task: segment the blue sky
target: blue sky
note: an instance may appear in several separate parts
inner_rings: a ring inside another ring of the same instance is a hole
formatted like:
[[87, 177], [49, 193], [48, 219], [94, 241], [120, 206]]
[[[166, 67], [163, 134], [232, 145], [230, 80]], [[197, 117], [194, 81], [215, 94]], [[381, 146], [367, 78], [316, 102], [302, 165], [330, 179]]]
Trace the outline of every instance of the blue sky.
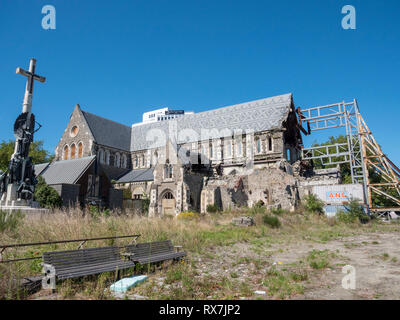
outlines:
[[[33, 107], [36, 118], [43, 126], [34, 138], [44, 140], [46, 149], [53, 151], [67, 124], [69, 117], [77, 103], [85, 110], [128, 125], [140, 121], [143, 112], [165, 106], [198, 112], [214, 108], [292, 92], [296, 106], [307, 107], [357, 99], [363, 116], [384, 151], [398, 164], [400, 163], [399, 135], [400, 15], [400, 1], [339, 0], [309, 1], [282, 0], [278, 1], [149, 1], [53, 1], [1, 0], [0, 5], [0, 140], [13, 139], [12, 128], [16, 117], [20, 114], [26, 78], [15, 74], [16, 67], [28, 68], [29, 58], [37, 58], [37, 72], [47, 78], [46, 84], [35, 83]], [[343, 30], [341, 8], [347, 3], [356, 7], [357, 30]], [[56, 30], [45, 30], [41, 28], [42, 8], [46, 3], [56, 7]], [[306, 145], [323, 138], [316, 134], [305, 139]]]

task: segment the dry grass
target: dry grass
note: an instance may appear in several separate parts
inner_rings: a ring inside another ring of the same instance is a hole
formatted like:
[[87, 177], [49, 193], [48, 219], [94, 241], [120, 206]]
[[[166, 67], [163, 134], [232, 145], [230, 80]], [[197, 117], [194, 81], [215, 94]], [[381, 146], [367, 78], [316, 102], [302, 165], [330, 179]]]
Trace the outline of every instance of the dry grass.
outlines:
[[[175, 244], [182, 245], [190, 260], [191, 253], [203, 254], [206, 248], [217, 246], [228, 245], [239, 242], [254, 241], [288, 243], [302, 239], [322, 242], [366, 232], [387, 231], [396, 230], [397, 225], [386, 225], [374, 222], [364, 225], [358, 223], [352, 224], [346, 224], [333, 221], [323, 216], [311, 215], [305, 215], [301, 213], [285, 213], [277, 215], [282, 227], [273, 229], [263, 224], [263, 213], [258, 212], [253, 215], [257, 226], [247, 228], [234, 226], [230, 222], [234, 216], [251, 214], [249, 209], [245, 208], [231, 212], [207, 215], [194, 220], [166, 218], [151, 218], [114, 212], [106, 216], [101, 214], [94, 216], [86, 214], [80, 209], [74, 209], [67, 211], [56, 211], [49, 215], [24, 217], [22, 221], [12, 230], [6, 230], [0, 234], [0, 244], [41, 242], [72, 239], [102, 237], [121, 235], [140, 234], [139, 242], [144, 242], [170, 239]], [[80, 296], [86, 299], [91, 298], [103, 299], [108, 297], [103, 295], [103, 288], [108, 285], [107, 276], [90, 278], [91, 279], [66, 282], [61, 285], [61, 298], [67, 298]], [[7, 264], [0, 264], [0, 297], [14, 297], [10, 279], [40, 273], [41, 267], [41, 259], [32, 261]], [[5, 259], [40, 256], [42, 252], [50, 251], [76, 249], [77, 243], [7, 249], [4, 255]], [[93, 247], [109, 245], [123, 245], [128, 243], [129, 239], [120, 239], [88, 242], [85, 247]], [[111, 274], [108, 279], [114, 279]]]

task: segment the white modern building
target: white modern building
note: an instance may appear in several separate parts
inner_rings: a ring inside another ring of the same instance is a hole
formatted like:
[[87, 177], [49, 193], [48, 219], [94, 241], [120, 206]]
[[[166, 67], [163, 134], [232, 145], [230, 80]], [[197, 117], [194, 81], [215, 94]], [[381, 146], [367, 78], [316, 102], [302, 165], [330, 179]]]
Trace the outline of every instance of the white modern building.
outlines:
[[192, 114], [195, 112], [186, 112], [183, 110], [172, 110], [167, 107], [143, 113], [143, 119], [142, 123], [148, 123], [168, 120], [183, 116], [183, 115], [188, 114]]

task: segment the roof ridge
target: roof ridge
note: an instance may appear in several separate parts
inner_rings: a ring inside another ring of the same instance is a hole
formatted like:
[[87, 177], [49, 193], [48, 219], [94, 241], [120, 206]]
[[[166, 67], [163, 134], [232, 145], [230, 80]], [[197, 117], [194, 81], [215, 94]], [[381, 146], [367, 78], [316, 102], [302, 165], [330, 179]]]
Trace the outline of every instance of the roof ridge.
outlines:
[[109, 119], [106, 118], [90, 112], [85, 111], [81, 109], [82, 113], [84, 114], [88, 114], [102, 119], [106, 120], [110, 122], [112, 122], [125, 127], [129, 129], [131, 129], [131, 126], [128, 126], [119, 122]]
[[[248, 101], [232, 105], [225, 106], [212, 109], [199, 112], [191, 114], [185, 114], [184, 117], [176, 118], [170, 120], [175, 121], [184, 120], [184, 118], [196, 117], [197, 116], [206, 114], [210, 112], [214, 112], [220, 110], [225, 110], [225, 109], [243, 105], [245, 104], [262, 102], [266, 100], [278, 98], [286, 96], [288, 96], [292, 97], [294, 95], [291, 93], [285, 93], [287, 94], [283, 94], [275, 96], [263, 98], [255, 100]], [[149, 123], [143, 123], [139, 126], [144, 127], [150, 125], [155, 125], [153, 124], [158, 122], [151, 122]], [[132, 124], [131, 128], [133, 129], [134, 127]]]
[[96, 157], [96, 155], [93, 155], [89, 156], [78, 158], [63, 160], [59, 160], [54, 162], [71, 162], [80, 160], [84, 160]]

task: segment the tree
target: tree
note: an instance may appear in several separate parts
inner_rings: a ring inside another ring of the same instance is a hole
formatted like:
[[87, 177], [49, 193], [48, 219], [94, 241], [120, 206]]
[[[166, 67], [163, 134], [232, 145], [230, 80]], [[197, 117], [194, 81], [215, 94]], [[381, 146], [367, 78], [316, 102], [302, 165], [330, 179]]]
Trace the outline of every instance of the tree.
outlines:
[[[393, 207], [394, 205], [393, 201], [384, 196], [372, 192], [372, 202], [375, 207]], [[349, 163], [344, 163], [340, 165], [340, 170], [342, 178], [344, 184], [352, 184], [351, 172]], [[336, 137], [331, 136], [327, 141], [321, 144], [315, 143], [314, 142], [313, 147], [332, 145], [339, 143], [347, 143], [347, 137], [343, 135], [340, 135]], [[371, 165], [368, 169], [370, 183], [383, 183], [387, 182], [382, 177]], [[324, 165], [320, 159], [314, 159], [314, 166], [316, 169], [327, 168], [331, 168], [337, 165]], [[398, 194], [394, 188], [383, 188], [383, 192], [384, 191], [395, 198], [399, 198]], [[333, 157], [333, 161], [344, 160], [344, 157]], [[335, 148], [328, 148], [330, 153], [335, 152]], [[367, 156], [371, 156], [370, 150], [367, 150]], [[348, 150], [347, 146], [346, 148], [342, 150]], [[321, 149], [321, 153], [325, 150]]]
[[43, 177], [39, 176], [37, 177], [38, 181], [38, 182], [35, 188], [34, 196], [34, 200], [38, 202], [39, 202], [40, 206], [46, 208], [56, 208], [61, 206], [62, 204], [62, 200], [57, 191], [46, 183]]
[[[29, 154], [32, 158], [33, 164], [45, 163], [53, 160], [55, 156], [51, 154], [43, 148], [43, 141], [39, 140], [33, 142], [30, 147], [30, 152]], [[9, 162], [11, 157], [14, 152], [15, 142], [11, 140], [7, 141], [9, 142], [3, 141], [0, 144], [0, 170], [5, 171], [8, 169]]]

